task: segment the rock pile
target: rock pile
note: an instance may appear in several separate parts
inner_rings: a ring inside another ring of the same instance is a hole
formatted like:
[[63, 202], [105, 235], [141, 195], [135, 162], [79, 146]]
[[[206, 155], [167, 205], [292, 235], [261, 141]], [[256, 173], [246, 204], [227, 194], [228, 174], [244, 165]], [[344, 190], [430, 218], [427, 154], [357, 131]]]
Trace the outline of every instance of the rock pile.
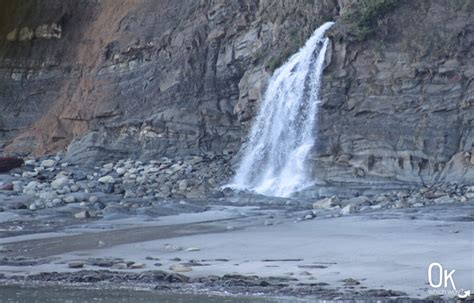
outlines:
[[[146, 162], [131, 160], [124, 160], [108, 163], [100, 167], [86, 168], [63, 162], [59, 156], [42, 159], [32, 159], [25, 161], [25, 165], [12, 171], [8, 181], [0, 181], [0, 188], [4, 195], [21, 195], [27, 197], [25, 204], [21, 208], [27, 208], [33, 210], [60, 206], [73, 203], [81, 203], [81, 205], [94, 205], [101, 210], [104, 206], [101, 200], [107, 200], [114, 199], [118, 202], [133, 199], [144, 201], [152, 201], [167, 198], [184, 199], [196, 199], [213, 195], [218, 198], [221, 194], [218, 189], [220, 184], [231, 175], [230, 166], [225, 156], [217, 156], [212, 153], [203, 157], [199, 156], [193, 156], [177, 159], [163, 158]], [[93, 216], [89, 211], [76, 214], [75, 218], [87, 218]]]
[[390, 191], [371, 196], [366, 196], [362, 195], [351, 198], [344, 199], [333, 196], [320, 199], [313, 203], [314, 212], [325, 210], [340, 210], [340, 215], [346, 215], [356, 212], [363, 212], [372, 210], [396, 208], [416, 208], [425, 206], [456, 203], [466, 203], [474, 199], [474, 186], [452, 183], [444, 183], [430, 186], [425, 186], [417, 189], [398, 191]]

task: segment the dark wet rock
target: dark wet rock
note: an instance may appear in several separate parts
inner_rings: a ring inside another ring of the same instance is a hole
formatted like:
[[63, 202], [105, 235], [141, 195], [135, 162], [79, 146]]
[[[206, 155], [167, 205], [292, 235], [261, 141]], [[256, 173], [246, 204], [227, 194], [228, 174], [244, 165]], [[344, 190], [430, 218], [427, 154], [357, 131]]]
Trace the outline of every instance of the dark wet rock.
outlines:
[[379, 298], [393, 297], [397, 297], [406, 296], [407, 294], [403, 292], [399, 291], [390, 290], [380, 289], [373, 289], [375, 290], [371, 290], [363, 291], [362, 294], [363, 296]]
[[28, 206], [22, 202], [15, 202], [11, 204], [10, 203], [9, 208], [12, 209], [16, 210], [23, 209], [28, 209]]
[[69, 262], [68, 265], [69, 268], [77, 269], [78, 268], [83, 268], [84, 266], [84, 262], [80, 261], [72, 261], [74, 262]]
[[351, 278], [346, 278], [348, 279], [343, 279], [342, 282], [343, 282], [345, 286], [351, 286], [360, 285], [360, 282], [358, 280]]
[[116, 260], [108, 259], [90, 259], [89, 261], [88, 259], [88, 264], [93, 266], [104, 267], [112, 267], [115, 261]]
[[308, 265], [298, 265], [298, 268], [313, 269], [323, 269], [328, 267], [324, 265], [320, 265], [310, 264]]
[[5, 172], [7, 172], [15, 168], [20, 167], [23, 165], [24, 161], [23, 159], [14, 157], [0, 157], [0, 173]]

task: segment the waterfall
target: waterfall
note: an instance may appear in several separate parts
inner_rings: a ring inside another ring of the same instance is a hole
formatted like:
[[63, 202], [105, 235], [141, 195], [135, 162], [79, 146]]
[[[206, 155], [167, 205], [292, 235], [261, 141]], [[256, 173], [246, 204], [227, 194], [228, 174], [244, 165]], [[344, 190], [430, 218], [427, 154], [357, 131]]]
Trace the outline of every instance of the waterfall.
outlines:
[[260, 194], [272, 196], [286, 197], [312, 184], [306, 168], [306, 161], [311, 150], [315, 143], [315, 127], [318, 108], [321, 80], [324, 64], [325, 54], [329, 39], [324, 37], [324, 33], [335, 23], [327, 22], [313, 32], [311, 37], [299, 51], [289, 58], [287, 62], [275, 71], [270, 80], [257, 116], [252, 126], [248, 141], [242, 152], [243, 156], [231, 184], [227, 186], [232, 188], [250, 190]]

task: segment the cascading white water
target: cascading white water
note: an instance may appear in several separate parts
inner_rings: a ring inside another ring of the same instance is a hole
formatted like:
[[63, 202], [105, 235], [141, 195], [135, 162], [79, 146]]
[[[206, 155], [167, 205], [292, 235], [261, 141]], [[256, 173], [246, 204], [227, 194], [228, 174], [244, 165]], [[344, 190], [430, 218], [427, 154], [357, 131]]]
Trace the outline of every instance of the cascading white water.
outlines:
[[276, 70], [271, 78], [258, 114], [251, 129], [249, 139], [243, 152], [243, 156], [232, 182], [227, 186], [233, 188], [251, 190], [257, 193], [272, 196], [288, 197], [293, 193], [311, 185], [305, 165], [306, 160], [315, 142], [314, 129], [318, 109], [321, 75], [323, 71], [325, 54], [329, 39], [324, 37], [324, 33], [335, 23], [327, 22], [317, 29], [303, 47], [282, 66]]

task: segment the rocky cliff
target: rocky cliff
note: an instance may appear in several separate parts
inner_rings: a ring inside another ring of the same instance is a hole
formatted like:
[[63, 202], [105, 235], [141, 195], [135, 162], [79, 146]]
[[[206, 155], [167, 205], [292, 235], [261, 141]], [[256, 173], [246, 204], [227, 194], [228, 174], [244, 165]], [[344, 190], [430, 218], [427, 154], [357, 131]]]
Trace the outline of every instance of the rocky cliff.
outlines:
[[311, 166], [315, 177], [325, 180], [361, 182], [383, 180], [395, 180], [415, 182], [454, 181], [474, 182], [474, 87], [473, 80], [474, 6], [472, 1], [451, 1], [435, 0], [422, 2], [377, 0], [271, 1], [237, 1], [69, 0], [0, 0], [0, 145], [4, 154], [41, 154], [67, 150], [68, 159], [83, 162], [114, 158], [200, 155], [208, 153], [236, 154], [245, 138], [262, 92], [272, 71], [301, 46], [315, 28], [327, 20], [337, 20], [337, 26], [328, 34], [332, 40], [323, 81], [324, 93], [316, 132], [318, 140]]

